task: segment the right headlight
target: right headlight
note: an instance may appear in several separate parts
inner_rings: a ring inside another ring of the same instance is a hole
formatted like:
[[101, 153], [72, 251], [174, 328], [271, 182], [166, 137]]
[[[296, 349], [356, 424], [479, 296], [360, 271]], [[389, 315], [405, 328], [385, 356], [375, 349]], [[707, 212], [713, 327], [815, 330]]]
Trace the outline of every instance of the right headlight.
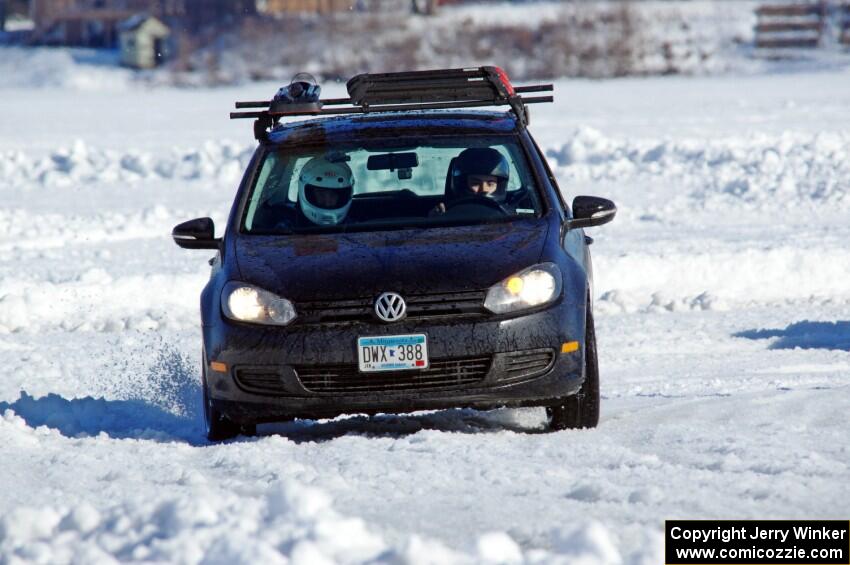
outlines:
[[562, 288], [562, 273], [555, 263], [547, 262], [527, 268], [505, 279], [489, 289], [484, 304], [485, 308], [497, 314], [516, 312], [541, 306], [554, 301], [560, 296]]
[[222, 292], [221, 299], [222, 310], [228, 318], [239, 321], [253, 323], [271, 325], [288, 325], [296, 316], [294, 305], [288, 300], [263, 289], [248, 284], [235, 281], [231, 281], [226, 284]]

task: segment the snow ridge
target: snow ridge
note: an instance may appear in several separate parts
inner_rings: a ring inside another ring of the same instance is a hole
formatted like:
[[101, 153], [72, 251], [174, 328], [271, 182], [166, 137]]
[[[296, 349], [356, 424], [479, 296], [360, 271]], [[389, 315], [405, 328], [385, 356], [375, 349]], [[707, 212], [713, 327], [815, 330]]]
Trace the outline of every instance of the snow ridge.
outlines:
[[[153, 562], [224, 564], [256, 563], [306, 565], [374, 563], [441, 564], [567, 564], [620, 565], [623, 560], [610, 532], [598, 522], [555, 532], [553, 550], [532, 549], [526, 552], [505, 532], [486, 532], [466, 552], [453, 550], [437, 541], [414, 535], [393, 546], [361, 519], [343, 516], [334, 508], [331, 497], [323, 490], [291, 479], [274, 481], [261, 491], [242, 495], [211, 486], [202, 475], [188, 472], [180, 479], [186, 492], [183, 496], [163, 495], [147, 499], [136, 499], [100, 510], [85, 502], [69, 506], [17, 507], [0, 519], [0, 557], [4, 562], [53, 563], [86, 563]], [[21, 427], [21, 420], [8, 410], [0, 420], [0, 428]], [[20, 432], [38, 435], [39, 429]]]
[[[709, 141], [694, 139], [650, 139], [632, 140], [606, 136], [594, 128], [582, 127], [575, 130], [563, 144], [549, 149], [546, 154], [557, 165], [556, 172], [566, 183], [636, 181], [648, 178], [676, 184], [697, 205], [708, 206], [719, 199], [726, 203], [732, 199], [751, 209], [766, 204], [788, 208], [804, 202], [846, 206], [850, 187], [850, 135], [843, 133], [806, 134], [787, 132], [777, 136], [757, 134], [716, 139]], [[190, 180], [232, 182], [240, 177], [253, 152], [253, 146], [210, 140], [197, 149], [186, 150], [174, 149], [164, 154], [127, 150], [97, 149], [79, 140], [69, 147], [61, 147], [40, 158], [18, 151], [0, 153], [0, 187], [66, 187], [98, 183], [133, 182], [144, 180]]]
[[546, 154], [558, 164], [557, 173], [568, 185], [577, 182], [630, 182], [651, 180], [656, 183], [680, 187], [680, 195], [686, 194], [694, 205], [703, 207], [727, 205], [731, 200], [752, 210], [768, 205], [788, 209], [803, 203], [848, 206], [850, 189], [850, 135], [836, 132], [812, 134], [786, 132], [777, 136], [758, 134], [712, 139], [655, 139], [633, 140], [606, 136], [593, 128], [577, 128], [564, 145], [549, 150]]
[[240, 178], [254, 150], [254, 146], [240, 145], [224, 141], [210, 141], [200, 144], [200, 148], [184, 150], [174, 149], [163, 154], [129, 150], [102, 149], [93, 147], [78, 139], [69, 147], [61, 147], [42, 157], [34, 157], [21, 151], [0, 152], [0, 187], [20, 187], [29, 188], [34, 186], [61, 188], [99, 183], [133, 183], [144, 180], [216, 180], [231, 182]]

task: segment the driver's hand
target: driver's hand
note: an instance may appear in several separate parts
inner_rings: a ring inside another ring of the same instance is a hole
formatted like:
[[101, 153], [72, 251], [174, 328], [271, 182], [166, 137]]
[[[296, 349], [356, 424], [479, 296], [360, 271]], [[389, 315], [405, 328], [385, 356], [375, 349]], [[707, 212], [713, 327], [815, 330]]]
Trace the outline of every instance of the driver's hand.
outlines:
[[429, 216], [438, 215], [444, 214], [446, 211], [446, 204], [441, 202], [436, 206], [429, 212]]

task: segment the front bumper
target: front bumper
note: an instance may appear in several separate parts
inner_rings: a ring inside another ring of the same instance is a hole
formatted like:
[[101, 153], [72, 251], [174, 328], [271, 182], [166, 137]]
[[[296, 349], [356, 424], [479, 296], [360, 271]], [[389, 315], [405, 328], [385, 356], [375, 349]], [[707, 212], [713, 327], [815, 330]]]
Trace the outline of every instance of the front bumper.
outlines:
[[[203, 328], [208, 360], [227, 364], [227, 372], [212, 371], [207, 364], [207, 378], [211, 398], [217, 409], [238, 423], [277, 421], [297, 417], [311, 418], [330, 417], [345, 413], [372, 412], [401, 412], [459, 407], [486, 409], [502, 406], [544, 405], [577, 392], [583, 382], [584, 316], [582, 308], [562, 302], [545, 310], [509, 319], [466, 321], [404, 321], [393, 324], [354, 324], [330, 326], [292, 326], [288, 328], [274, 328], [237, 324], [225, 320]], [[357, 367], [356, 337], [424, 333], [428, 336], [429, 356], [434, 361], [476, 357], [490, 360], [484, 375], [475, 382], [426, 388], [416, 387], [399, 390], [346, 391], [329, 393], [306, 388], [294, 367], [331, 365]], [[547, 364], [524, 374], [508, 371], [509, 361], [518, 352], [545, 352], [552, 357]], [[240, 371], [263, 370], [275, 380], [275, 391], [260, 391], [245, 384]], [[561, 343], [579, 341], [579, 350], [560, 354]]]

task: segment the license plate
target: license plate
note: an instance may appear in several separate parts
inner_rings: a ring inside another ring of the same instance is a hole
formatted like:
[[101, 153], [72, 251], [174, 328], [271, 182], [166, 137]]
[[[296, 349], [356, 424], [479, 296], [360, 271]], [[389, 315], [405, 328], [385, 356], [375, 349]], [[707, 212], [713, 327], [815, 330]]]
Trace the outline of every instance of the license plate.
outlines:
[[427, 339], [423, 333], [411, 335], [360, 337], [357, 342], [359, 371], [364, 372], [370, 372], [417, 369], [424, 369], [428, 367]]

